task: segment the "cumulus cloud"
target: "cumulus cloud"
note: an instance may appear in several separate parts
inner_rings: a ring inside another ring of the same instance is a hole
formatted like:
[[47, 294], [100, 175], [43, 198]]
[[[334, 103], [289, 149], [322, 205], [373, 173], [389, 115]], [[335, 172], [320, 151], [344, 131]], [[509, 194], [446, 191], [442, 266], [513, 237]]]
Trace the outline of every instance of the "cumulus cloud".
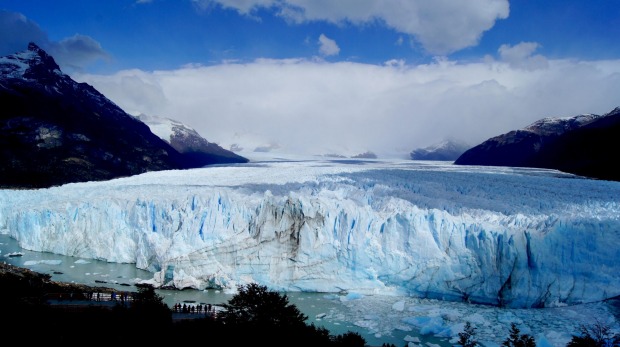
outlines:
[[62, 40], [58, 42], [50, 41], [46, 33], [34, 22], [19, 13], [0, 10], [0, 56], [2, 56], [26, 50], [29, 42], [34, 42], [53, 56], [58, 65], [66, 72], [70, 72], [75, 70], [79, 71], [85, 66], [99, 59], [109, 59], [109, 55], [104, 51], [100, 44], [89, 36], [81, 35], [77, 34], [73, 36]]
[[215, 0], [191, 0], [195, 5], [202, 9], [208, 9], [214, 6], [218, 5], [228, 9], [233, 9], [244, 15], [251, 15], [251, 13], [261, 7], [270, 7], [274, 6], [279, 2], [276, 0], [227, 0], [223, 1]]
[[320, 53], [324, 56], [327, 56], [338, 55], [340, 51], [339, 47], [335, 41], [327, 37], [323, 34], [321, 34], [318, 40], [319, 48]]
[[386, 66], [397, 67], [401, 67], [401, 68], [405, 67], [405, 61], [401, 59], [393, 59], [389, 60], [384, 63]]
[[54, 43], [50, 43], [49, 52], [57, 61], [63, 70], [81, 70], [84, 66], [101, 59], [105, 60], [110, 58], [97, 41], [88, 36], [77, 34], [73, 36]]
[[[121, 71], [110, 77], [97, 76], [96, 81], [96, 87], [100, 92], [105, 91], [105, 96], [114, 101], [120, 101], [124, 110], [128, 113], [133, 115], [137, 115], [141, 113], [148, 113], [151, 115], [159, 115], [159, 112], [154, 111], [165, 107], [167, 103], [165, 95], [157, 78], [151, 74], [140, 70], [135, 69]], [[196, 68], [189, 65], [184, 68], [190, 71]]]
[[524, 127], [541, 118], [549, 116], [569, 116], [581, 113], [605, 113], [618, 106], [617, 91], [620, 87], [620, 60], [581, 62], [548, 59], [548, 68], [525, 70], [504, 61], [462, 63], [443, 58], [426, 65], [409, 66], [400, 61], [390, 61], [381, 66], [349, 62], [332, 63], [299, 59], [281, 60], [260, 59], [252, 63], [205, 66], [188, 66], [179, 70], [147, 72], [137, 70], [125, 71], [110, 76], [76, 75], [75, 79], [89, 83], [126, 110], [176, 119], [194, 128], [206, 138], [227, 148], [234, 143], [243, 148], [250, 149], [269, 144], [278, 144], [283, 152], [314, 154], [336, 153], [350, 155], [371, 151], [382, 157], [405, 157], [413, 149], [434, 144], [445, 138], [459, 139], [474, 145], [496, 135]]
[[20, 13], [11, 12], [4, 10], [0, 10], [0, 56], [4, 56], [25, 50], [29, 42], [34, 42], [41, 47], [45, 48], [49, 41], [45, 32], [34, 22], [30, 20]]
[[192, 0], [201, 7], [220, 6], [236, 10], [242, 14], [251, 15], [261, 8], [275, 8], [282, 17], [291, 22], [300, 23], [311, 21], [324, 21], [337, 24], [346, 23], [361, 25], [372, 23], [382, 24], [401, 33], [409, 35], [417, 41], [431, 54], [444, 55], [469, 47], [477, 45], [483, 33], [493, 27], [496, 21], [507, 18], [509, 14], [509, 0], [475, 0], [471, 1], [445, 0], [432, 1], [424, 0], [350, 0], [328, 1], [304, 0]]
[[510, 64], [511, 67], [516, 68], [521, 68], [529, 70], [544, 68], [548, 67], [548, 63], [545, 57], [541, 55], [532, 55], [540, 46], [538, 43], [532, 42], [522, 42], [514, 46], [511, 46], [507, 44], [502, 45], [498, 50], [498, 52], [502, 60]]

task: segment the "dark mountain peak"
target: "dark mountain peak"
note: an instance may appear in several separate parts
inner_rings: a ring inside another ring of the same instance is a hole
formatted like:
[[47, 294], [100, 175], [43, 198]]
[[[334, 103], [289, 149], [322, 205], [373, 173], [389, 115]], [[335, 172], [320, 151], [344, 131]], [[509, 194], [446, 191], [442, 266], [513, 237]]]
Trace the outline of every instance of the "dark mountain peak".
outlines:
[[560, 135], [565, 132], [579, 128], [596, 120], [602, 116], [591, 114], [581, 114], [581, 115], [566, 117], [547, 117], [539, 120], [522, 129], [525, 131], [529, 131], [541, 135]]
[[604, 117], [615, 116], [620, 115], [620, 107], [617, 107], [608, 113], [604, 115]]
[[38, 80], [42, 82], [46, 82], [60, 78], [66, 78], [53, 58], [33, 42], [28, 45], [28, 50], [3, 57], [0, 61], [0, 77], [5, 78], [10, 78], [32, 80]]
[[151, 171], [200, 167], [204, 165], [183, 155], [150, 131], [147, 125], [131, 116], [87, 83], [78, 83], [62, 72], [52, 57], [32, 42], [26, 51], [0, 58], [0, 103], [4, 111], [0, 115], [0, 187], [36, 188], [75, 182], [111, 179]]
[[34, 53], [36, 56], [40, 58], [39, 60], [45, 64], [49, 64], [55, 66], [59, 69], [54, 60], [50, 55], [33, 42], [30, 42], [27, 47], [27, 51]]
[[544, 168], [554, 169], [587, 177], [610, 180], [620, 181], [620, 170], [616, 164], [620, 158], [617, 151], [617, 140], [620, 136], [620, 106], [605, 115], [585, 114], [564, 118], [552, 117], [544, 118], [522, 129], [509, 132], [489, 139], [465, 152], [454, 163], [458, 165], [482, 165]]
[[63, 75], [59, 67], [53, 58], [42, 49], [33, 42], [30, 42], [28, 46], [28, 52], [32, 52], [31, 56], [32, 58], [29, 62], [29, 68], [25, 71], [24, 78], [42, 77], [44, 75], [49, 75], [54, 76], [59, 75]]
[[471, 147], [463, 142], [455, 140], [446, 140], [424, 148], [418, 148], [409, 153], [412, 160], [426, 160], [449, 161], [454, 161], [464, 152]]

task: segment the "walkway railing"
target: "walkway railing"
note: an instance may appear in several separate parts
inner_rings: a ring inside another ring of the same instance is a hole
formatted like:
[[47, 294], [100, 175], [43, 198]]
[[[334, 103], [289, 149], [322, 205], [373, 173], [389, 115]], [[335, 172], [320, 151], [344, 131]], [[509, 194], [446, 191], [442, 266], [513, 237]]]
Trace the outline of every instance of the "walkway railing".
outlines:
[[[53, 305], [88, 306], [112, 306], [118, 304], [124, 305], [133, 303], [135, 299], [132, 292], [72, 292], [68, 293], [46, 293], [44, 297], [47, 302]], [[188, 303], [175, 303], [171, 309], [173, 313], [177, 314], [200, 315], [206, 315], [207, 317], [216, 318], [219, 312], [223, 310], [223, 306], [215, 304], [195, 303], [196, 302]]]
[[46, 293], [44, 297], [48, 301], [52, 300], [57, 301], [93, 301], [98, 302], [115, 301], [123, 303], [124, 302], [130, 302], [134, 301], [133, 293], [127, 292], [70, 292], [68, 293]]

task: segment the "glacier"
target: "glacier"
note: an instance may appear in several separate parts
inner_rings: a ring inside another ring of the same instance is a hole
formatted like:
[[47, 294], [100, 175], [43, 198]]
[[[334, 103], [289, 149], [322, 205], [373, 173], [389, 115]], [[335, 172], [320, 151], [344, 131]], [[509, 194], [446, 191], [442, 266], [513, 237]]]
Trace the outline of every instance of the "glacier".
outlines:
[[39, 190], [0, 190], [0, 232], [14, 238], [23, 249], [122, 263], [131, 263], [154, 274], [149, 282], [160, 288], [233, 289], [244, 283], [257, 282], [274, 290], [312, 292], [400, 295], [519, 308], [550, 307], [595, 302], [620, 295], [620, 182], [587, 179], [553, 170], [501, 167], [456, 166], [449, 162], [431, 162], [404, 160], [338, 160], [316, 159], [267, 161], [185, 170], [159, 171], [107, 181], [76, 183]]

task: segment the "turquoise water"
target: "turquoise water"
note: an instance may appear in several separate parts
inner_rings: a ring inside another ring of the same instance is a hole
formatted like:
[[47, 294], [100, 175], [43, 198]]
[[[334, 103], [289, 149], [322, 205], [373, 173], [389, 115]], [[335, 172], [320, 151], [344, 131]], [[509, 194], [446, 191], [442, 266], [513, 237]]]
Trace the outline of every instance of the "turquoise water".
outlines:
[[[150, 272], [138, 269], [132, 264], [122, 264], [90, 259], [86, 259], [43, 252], [36, 252], [23, 249], [19, 246], [17, 241], [7, 235], [0, 234], [0, 260], [9, 264], [30, 269], [37, 272], [51, 275], [52, 280], [73, 283], [79, 283], [94, 286], [102, 286], [114, 288], [120, 291], [135, 290], [133, 286], [136, 281], [150, 279], [154, 275]], [[370, 346], [379, 346], [384, 343], [392, 343], [398, 347], [406, 345], [404, 338], [408, 335], [412, 337], [418, 337], [422, 343], [426, 342], [443, 346], [452, 346], [446, 339], [441, 339], [431, 336], [421, 336], [412, 330], [408, 331], [396, 329], [388, 332], [384, 329], [380, 333], [359, 323], [369, 321], [367, 314], [348, 306], [339, 300], [339, 296], [320, 293], [291, 292], [286, 294], [290, 303], [295, 305], [298, 309], [308, 317], [307, 323], [328, 329], [332, 335], [342, 334], [350, 331], [359, 333]], [[215, 290], [156, 290], [170, 308], [176, 303], [188, 302], [218, 304], [225, 303], [234, 295]], [[8, 256], [12, 253], [18, 253], [22, 256]]]
[[[398, 347], [406, 346], [408, 341], [414, 340], [417, 346], [432, 347], [445, 347], [452, 346], [448, 338], [434, 336], [438, 331], [427, 331], [429, 326], [421, 328], [425, 334], [421, 335], [416, 327], [409, 323], [417, 319], [439, 317], [447, 323], [443, 327], [455, 328], [466, 320], [472, 321], [478, 328], [477, 335], [481, 344], [487, 347], [499, 347], [508, 333], [510, 322], [518, 322], [523, 330], [535, 336], [538, 345], [545, 346], [564, 347], [580, 324], [588, 325], [595, 319], [601, 319], [620, 331], [618, 300], [563, 307], [540, 309], [509, 309], [456, 302], [376, 295], [350, 298], [342, 295], [319, 293], [287, 292], [288, 301], [308, 317], [307, 323], [328, 329], [333, 336], [351, 331], [359, 333], [366, 341], [369, 346], [380, 346], [384, 343], [391, 343]], [[153, 274], [136, 268], [133, 264], [121, 264], [59, 255], [50, 253], [21, 250], [16, 240], [0, 233], [0, 261], [27, 268], [37, 272], [51, 275], [52, 280], [115, 288], [120, 291], [135, 290], [133, 284], [137, 281], [151, 279]], [[188, 302], [217, 304], [226, 303], [234, 295], [215, 290], [156, 290], [170, 308], [176, 303]], [[20, 252], [20, 256], [8, 256], [14, 252]]]

